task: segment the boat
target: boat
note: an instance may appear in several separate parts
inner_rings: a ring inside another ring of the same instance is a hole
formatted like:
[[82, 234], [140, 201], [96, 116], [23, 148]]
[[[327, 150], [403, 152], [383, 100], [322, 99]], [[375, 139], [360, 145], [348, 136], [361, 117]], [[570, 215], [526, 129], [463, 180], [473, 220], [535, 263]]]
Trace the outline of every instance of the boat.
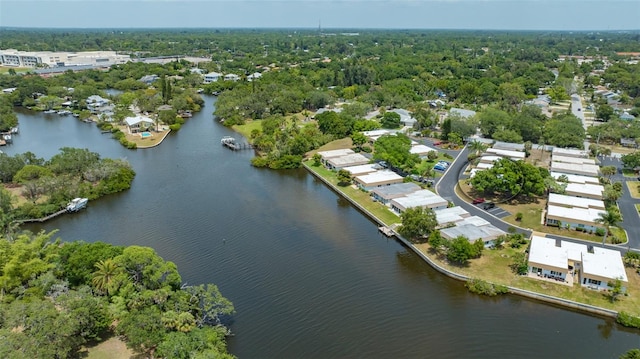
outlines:
[[16, 127], [12, 127], [11, 129], [11, 133], [13, 134], [17, 134], [19, 133], [19, 129], [16, 125]]
[[68, 110], [62, 110], [57, 112], [58, 115], [65, 116], [71, 114], [72, 112]]
[[88, 198], [75, 198], [69, 202], [66, 207], [67, 212], [76, 212], [85, 207], [88, 201]]
[[56, 110], [46, 110], [44, 111], [43, 112], [43, 113], [48, 114], [58, 113], [57, 112]]

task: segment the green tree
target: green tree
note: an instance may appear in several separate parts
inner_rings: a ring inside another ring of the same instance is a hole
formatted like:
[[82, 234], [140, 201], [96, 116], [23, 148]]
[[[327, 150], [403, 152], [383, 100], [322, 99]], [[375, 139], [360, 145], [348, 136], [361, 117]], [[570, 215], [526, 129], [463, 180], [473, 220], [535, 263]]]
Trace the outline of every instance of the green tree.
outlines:
[[617, 278], [613, 281], [609, 281], [607, 285], [611, 288], [608, 293], [609, 300], [613, 303], [617, 301], [620, 295], [622, 295], [624, 292], [621, 279]]
[[355, 147], [360, 150], [365, 143], [367, 143], [368, 139], [362, 132], [355, 132], [351, 134], [351, 136], [352, 142]]
[[434, 230], [437, 225], [437, 222], [435, 214], [430, 208], [416, 207], [414, 208], [409, 208], [402, 213], [401, 216], [402, 224], [399, 229], [399, 233], [403, 236], [413, 241], [421, 242]]
[[393, 166], [398, 168], [409, 169], [419, 162], [419, 156], [415, 154], [410, 154], [411, 141], [405, 134], [397, 134], [395, 135], [382, 135], [374, 144], [374, 159], [383, 160]]
[[603, 176], [606, 176], [608, 182], [612, 181], [611, 180], [611, 177], [617, 173], [617, 167], [615, 166], [604, 166], [600, 169]]
[[607, 104], [603, 104], [596, 107], [596, 118], [602, 121], [606, 122], [612, 119], [615, 115], [613, 107]]
[[605, 211], [599, 213], [599, 217], [594, 221], [597, 223], [602, 223], [605, 227], [605, 233], [603, 237], [603, 244], [606, 242], [607, 235], [610, 231], [610, 227], [615, 226], [622, 220], [622, 218], [619, 212], [616, 207], [610, 207]]
[[385, 112], [380, 121], [383, 128], [394, 129], [399, 127], [400, 125], [401, 116], [397, 113], [396, 112], [388, 111], [389, 112]]
[[629, 169], [636, 170], [640, 168], [640, 151], [636, 151], [632, 153], [631, 153], [621, 156], [621, 160], [624, 166], [624, 168]]
[[352, 178], [350, 172], [344, 169], [340, 169], [337, 174], [338, 184], [341, 186], [348, 186], [351, 182]]
[[585, 139], [585, 131], [581, 120], [569, 113], [556, 115], [546, 123], [543, 132], [544, 142], [549, 145], [553, 145], [559, 147], [564, 147], [583, 148], [583, 143]]
[[468, 263], [469, 259], [476, 258], [480, 256], [484, 247], [484, 243], [480, 239], [472, 244], [465, 236], [459, 236], [450, 241], [447, 251], [446, 255], [448, 260], [462, 265], [466, 265]]

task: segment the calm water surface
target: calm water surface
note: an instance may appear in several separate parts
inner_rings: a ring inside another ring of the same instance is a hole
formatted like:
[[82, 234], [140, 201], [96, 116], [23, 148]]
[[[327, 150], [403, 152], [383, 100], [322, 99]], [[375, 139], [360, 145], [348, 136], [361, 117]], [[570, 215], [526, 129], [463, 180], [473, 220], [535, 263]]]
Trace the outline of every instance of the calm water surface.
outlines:
[[612, 321], [581, 314], [513, 296], [489, 298], [469, 294], [461, 283], [440, 275], [402, 245], [379, 235], [376, 225], [304, 170], [276, 171], [256, 169], [249, 165], [250, 151], [232, 152], [221, 147], [219, 141], [223, 135], [236, 135], [212, 119], [214, 98], [206, 97], [207, 106], [186, 123], [182, 130], [169, 136], [158, 148], [129, 151], [94, 126], [72, 118], [23, 112], [19, 113], [21, 131], [14, 144], [2, 149], [9, 154], [31, 151], [48, 159], [64, 146], [87, 148], [106, 157], [128, 159], [138, 173], [130, 191], [88, 203], [88, 208], [76, 214], [63, 216], [34, 229], [59, 230], [57, 235], [64, 240], [103, 241], [119, 245], [144, 245], [153, 247], [163, 257], [176, 263], [184, 281], [191, 284], [216, 283], [238, 310], [231, 327], [235, 335], [229, 341], [230, 351], [241, 358], [570, 358], [616, 358], [628, 349], [640, 347], [640, 334], [621, 327]]

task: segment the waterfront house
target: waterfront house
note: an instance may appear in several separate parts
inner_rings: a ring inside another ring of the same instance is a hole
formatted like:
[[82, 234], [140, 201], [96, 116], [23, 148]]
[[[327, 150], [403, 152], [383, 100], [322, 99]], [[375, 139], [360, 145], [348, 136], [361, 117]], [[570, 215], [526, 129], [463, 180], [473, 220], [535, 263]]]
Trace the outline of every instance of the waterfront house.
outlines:
[[343, 169], [350, 173], [352, 177], [353, 176], [368, 174], [377, 171], [379, 168], [378, 164], [368, 163], [367, 164], [344, 167]]
[[353, 153], [345, 155], [334, 157], [329, 158], [324, 161], [327, 168], [337, 171], [346, 167], [350, 167], [355, 166], [367, 164], [370, 162], [370, 159], [359, 153]]
[[146, 131], [153, 128], [155, 122], [150, 118], [142, 115], [138, 115], [133, 117], [127, 117], [124, 121], [128, 128], [130, 133], [135, 133], [139, 132]]
[[372, 190], [378, 187], [388, 186], [394, 184], [403, 182], [404, 178], [394, 172], [387, 170], [378, 171], [368, 174], [354, 177], [354, 181], [358, 187], [366, 191]]
[[451, 240], [463, 235], [466, 238], [472, 243], [479, 239], [483, 241], [485, 247], [493, 247], [495, 239], [507, 233], [489, 223], [488, 221], [478, 216], [471, 216], [469, 217], [464, 217], [462, 220], [455, 222], [455, 226], [440, 229], [441, 237]]
[[421, 190], [422, 188], [418, 185], [412, 182], [405, 183], [399, 183], [381, 187], [375, 188], [371, 190], [371, 194], [374, 200], [382, 203], [389, 206], [389, 203], [392, 199], [405, 196], [411, 193]]
[[204, 84], [208, 84], [213, 82], [217, 82], [223, 75], [223, 74], [215, 72], [211, 72], [205, 75], [204, 76]]
[[462, 221], [466, 218], [470, 217], [470, 214], [464, 208], [457, 206], [447, 208], [435, 210], [434, 211], [438, 225], [438, 227], [442, 227], [449, 226], [458, 222]]
[[544, 237], [533, 235], [531, 239], [528, 258], [528, 271], [530, 277], [549, 280], [553, 280], [572, 285], [575, 282], [579, 282], [581, 286], [596, 290], [611, 289], [608, 283], [620, 279], [625, 289], [628, 282], [627, 277], [620, 253], [610, 249]]
[[225, 75], [224, 76], [224, 80], [227, 81], [231, 81], [235, 82], [239, 80], [240, 78], [241, 77], [235, 74], [227, 74]]
[[447, 208], [449, 202], [437, 195], [435, 193], [425, 189], [410, 193], [402, 197], [398, 197], [391, 200], [389, 204], [392, 210], [398, 214], [402, 214], [406, 209], [420, 207], [429, 208], [434, 210]]

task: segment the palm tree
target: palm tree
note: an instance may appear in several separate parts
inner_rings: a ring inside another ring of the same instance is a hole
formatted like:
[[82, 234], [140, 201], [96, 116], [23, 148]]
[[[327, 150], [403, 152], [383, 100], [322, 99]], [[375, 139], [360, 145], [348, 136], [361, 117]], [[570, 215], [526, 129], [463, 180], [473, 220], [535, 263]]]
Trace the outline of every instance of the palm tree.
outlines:
[[487, 149], [489, 147], [484, 143], [476, 140], [469, 142], [469, 149], [475, 152], [476, 155], [479, 155]]
[[115, 262], [111, 258], [99, 261], [95, 264], [96, 270], [93, 274], [92, 283], [99, 291], [107, 293], [107, 295], [111, 295], [114, 290], [117, 289], [117, 284], [116, 279], [119, 274], [122, 273], [122, 268]]
[[599, 217], [594, 221], [597, 223], [601, 223], [605, 225], [605, 233], [603, 237], [603, 244], [605, 243], [607, 235], [610, 231], [610, 227], [615, 226], [622, 220], [622, 218], [619, 212], [616, 207], [612, 207], [603, 212], [599, 212]]

